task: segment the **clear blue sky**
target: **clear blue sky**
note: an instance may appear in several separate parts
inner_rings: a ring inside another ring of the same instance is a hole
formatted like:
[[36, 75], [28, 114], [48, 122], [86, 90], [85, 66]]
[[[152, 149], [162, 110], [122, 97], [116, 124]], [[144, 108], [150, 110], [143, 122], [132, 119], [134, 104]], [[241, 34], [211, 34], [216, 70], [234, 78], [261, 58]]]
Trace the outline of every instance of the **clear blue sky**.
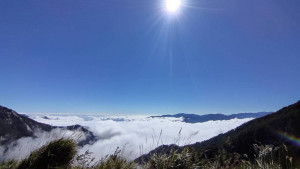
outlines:
[[76, 113], [83, 112], [123, 114], [159, 114], [183, 112], [188, 113], [226, 113], [249, 112], [276, 110], [300, 99], [300, 0], [183, 0], [184, 4], [177, 13], [167, 13], [164, 7], [164, 0], [0, 0], [0, 105], [6, 106], [21, 112], [61, 112]]

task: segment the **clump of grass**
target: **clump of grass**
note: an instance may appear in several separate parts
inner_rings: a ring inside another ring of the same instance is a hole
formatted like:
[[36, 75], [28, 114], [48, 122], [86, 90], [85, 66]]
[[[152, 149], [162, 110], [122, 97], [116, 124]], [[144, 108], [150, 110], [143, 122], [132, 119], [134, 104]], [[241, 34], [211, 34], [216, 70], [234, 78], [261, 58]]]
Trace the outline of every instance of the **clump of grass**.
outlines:
[[33, 151], [27, 158], [21, 161], [17, 168], [18, 169], [36, 169], [61, 168], [66, 168], [70, 166], [72, 160], [77, 152], [77, 147], [73, 140], [67, 139], [60, 139], [51, 142], [37, 150]]
[[14, 160], [10, 160], [5, 162], [1, 164], [0, 165], [0, 169], [13, 169], [17, 168], [18, 164], [18, 162]]
[[199, 168], [199, 162], [197, 158], [195, 158], [195, 154], [191, 152], [192, 151], [188, 148], [186, 148], [181, 152], [176, 151], [178, 150], [171, 150], [169, 154], [165, 153], [155, 153], [150, 156], [148, 162], [142, 166], [144, 167], [142, 168], [149, 169], [170, 169], [174, 168], [179, 169], [190, 169]]
[[95, 157], [93, 157], [91, 152], [88, 150], [83, 154], [77, 155], [75, 159], [73, 161], [73, 169], [82, 169], [91, 168], [93, 167], [93, 163], [95, 159]]
[[120, 155], [121, 151], [118, 147], [114, 153], [114, 154], [107, 156], [106, 157], [101, 159], [97, 164], [92, 167], [92, 168], [97, 169], [132, 169], [136, 168], [135, 163], [131, 162], [130, 162]]
[[254, 147], [255, 150], [257, 154], [256, 156], [257, 156], [255, 161], [257, 165], [261, 168], [284, 168], [286, 169], [293, 168], [292, 163], [293, 162], [292, 157], [289, 156], [287, 146], [283, 144], [283, 145], [279, 147], [275, 147], [272, 145], [263, 145], [259, 146], [255, 144]]

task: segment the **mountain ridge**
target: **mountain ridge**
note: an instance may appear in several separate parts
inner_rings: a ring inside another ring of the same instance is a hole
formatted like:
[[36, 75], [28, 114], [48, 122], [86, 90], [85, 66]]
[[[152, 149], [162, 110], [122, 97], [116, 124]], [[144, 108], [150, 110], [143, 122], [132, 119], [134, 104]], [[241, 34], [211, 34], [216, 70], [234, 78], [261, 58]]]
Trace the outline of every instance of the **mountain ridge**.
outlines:
[[207, 114], [201, 115], [184, 113], [180, 113], [172, 115], [168, 115], [152, 116], [149, 117], [153, 118], [161, 118], [168, 117], [183, 118], [183, 122], [189, 123], [193, 123], [204, 122], [214, 120], [212, 121], [219, 120], [228, 120], [236, 118], [238, 119], [251, 118], [259, 118], [270, 114], [274, 112], [258, 112], [256, 113], [240, 113], [227, 115], [223, 114]]
[[41, 131], [49, 132], [55, 129], [60, 129], [74, 131], [79, 131], [84, 133], [85, 139], [81, 141], [78, 142], [78, 145], [81, 146], [95, 142], [97, 138], [93, 133], [84, 127], [79, 125], [75, 125], [63, 127], [59, 126], [53, 126], [46, 124], [38, 122], [32, 119], [25, 115], [19, 114], [15, 111], [6, 107], [0, 105], [0, 129], [1, 127], [0, 134], [0, 145], [6, 145], [13, 141], [23, 137], [36, 137], [36, 133], [34, 132]]

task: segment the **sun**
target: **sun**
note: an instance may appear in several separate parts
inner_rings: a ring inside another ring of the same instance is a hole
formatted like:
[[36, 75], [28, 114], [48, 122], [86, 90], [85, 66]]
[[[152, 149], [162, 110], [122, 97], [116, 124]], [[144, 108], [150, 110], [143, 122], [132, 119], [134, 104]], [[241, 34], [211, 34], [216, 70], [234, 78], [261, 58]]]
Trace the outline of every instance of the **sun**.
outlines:
[[168, 12], [172, 12], [173, 13], [177, 11], [181, 5], [181, 0], [165, 0], [166, 6], [166, 8]]

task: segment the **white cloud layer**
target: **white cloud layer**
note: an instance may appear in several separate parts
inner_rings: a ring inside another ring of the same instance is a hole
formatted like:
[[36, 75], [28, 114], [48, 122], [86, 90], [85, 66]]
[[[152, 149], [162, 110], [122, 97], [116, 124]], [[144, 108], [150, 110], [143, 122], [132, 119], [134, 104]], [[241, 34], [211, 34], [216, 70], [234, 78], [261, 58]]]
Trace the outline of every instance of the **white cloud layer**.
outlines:
[[[47, 119], [43, 118], [44, 114], [36, 115], [31, 114], [30, 117], [37, 121], [56, 126], [65, 126], [78, 124], [86, 127], [101, 139], [92, 145], [87, 145], [79, 149], [80, 154], [88, 150], [98, 159], [112, 153], [119, 147], [123, 150], [124, 155], [130, 160], [132, 160], [141, 155], [150, 151], [160, 145], [165, 144], [170, 144], [185, 145], [206, 140], [221, 133], [226, 132], [252, 119], [253, 118], [241, 119], [236, 119], [220, 121], [210, 121], [202, 123], [183, 123], [181, 118], [151, 118], [144, 116], [108, 116], [86, 115], [71, 116], [53, 115], [47, 115]], [[28, 155], [30, 151], [40, 147], [47, 142], [54, 139], [62, 136], [67, 137], [75, 133], [64, 131], [55, 130], [50, 133], [44, 132], [40, 132], [37, 134], [38, 138], [22, 138], [17, 141], [15, 146], [10, 146], [7, 158], [12, 158], [21, 159]], [[0, 148], [0, 157], [4, 150]]]

